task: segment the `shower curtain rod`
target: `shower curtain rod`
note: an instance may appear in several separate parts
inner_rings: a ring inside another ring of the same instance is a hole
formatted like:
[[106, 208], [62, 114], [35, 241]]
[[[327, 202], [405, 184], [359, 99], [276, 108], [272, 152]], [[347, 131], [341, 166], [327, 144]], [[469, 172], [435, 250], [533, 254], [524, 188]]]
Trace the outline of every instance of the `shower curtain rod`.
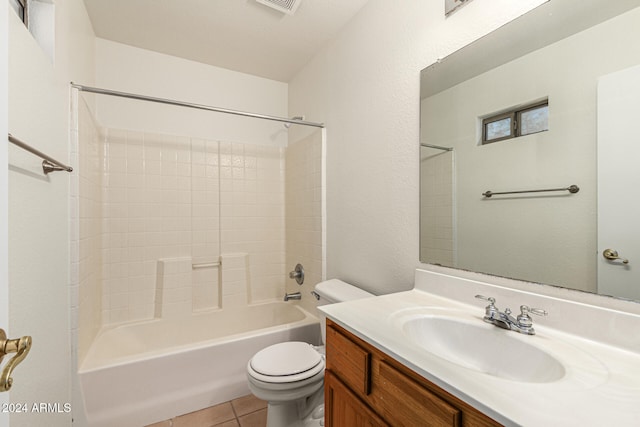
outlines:
[[86, 86], [77, 84], [71, 82], [71, 86], [81, 91], [114, 96], [138, 100], [147, 101], [171, 105], [198, 109], [223, 113], [281, 122], [293, 124], [322, 128], [326, 127], [323, 123], [319, 123], [301, 120], [296, 120], [292, 119], [260, 114], [222, 108], [211, 106], [161, 98], [116, 91], [112, 90]]

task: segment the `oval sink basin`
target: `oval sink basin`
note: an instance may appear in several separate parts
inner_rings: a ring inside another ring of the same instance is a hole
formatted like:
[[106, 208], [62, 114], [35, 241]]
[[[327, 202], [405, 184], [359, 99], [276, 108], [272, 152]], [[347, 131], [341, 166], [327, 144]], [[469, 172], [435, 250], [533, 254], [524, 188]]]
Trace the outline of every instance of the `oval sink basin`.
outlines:
[[481, 322], [477, 324], [451, 317], [432, 315], [423, 315], [416, 317], [411, 317], [401, 322], [402, 331], [413, 343], [436, 356], [466, 368], [504, 379], [532, 383], [543, 383], [557, 381], [565, 376], [565, 368], [558, 360], [543, 350], [526, 342], [528, 336], [518, 337], [516, 332], [506, 330]]

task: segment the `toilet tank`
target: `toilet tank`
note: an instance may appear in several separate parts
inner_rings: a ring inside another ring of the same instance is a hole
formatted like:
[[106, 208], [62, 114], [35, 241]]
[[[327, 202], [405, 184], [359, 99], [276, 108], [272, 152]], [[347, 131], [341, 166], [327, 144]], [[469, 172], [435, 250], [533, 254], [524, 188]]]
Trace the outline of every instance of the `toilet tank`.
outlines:
[[[315, 287], [315, 292], [318, 296], [318, 306], [360, 299], [375, 296], [368, 292], [342, 281], [337, 279], [332, 279], [318, 283]], [[322, 312], [318, 312], [319, 319], [321, 324], [322, 343], [326, 343], [326, 317]]]

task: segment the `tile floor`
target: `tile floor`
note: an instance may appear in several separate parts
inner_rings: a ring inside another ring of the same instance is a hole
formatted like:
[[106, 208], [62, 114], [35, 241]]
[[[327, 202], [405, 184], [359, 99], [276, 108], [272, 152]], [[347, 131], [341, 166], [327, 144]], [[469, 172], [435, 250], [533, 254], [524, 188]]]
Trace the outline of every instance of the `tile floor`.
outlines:
[[183, 415], [167, 420], [147, 426], [148, 427], [265, 427], [267, 415], [267, 403], [251, 395], [247, 395], [209, 408]]

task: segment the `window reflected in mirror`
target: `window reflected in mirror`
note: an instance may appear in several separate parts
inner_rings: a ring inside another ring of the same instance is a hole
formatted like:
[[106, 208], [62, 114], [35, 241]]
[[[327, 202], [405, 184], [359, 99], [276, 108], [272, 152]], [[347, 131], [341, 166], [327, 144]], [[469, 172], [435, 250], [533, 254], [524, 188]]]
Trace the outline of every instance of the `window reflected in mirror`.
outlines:
[[531, 104], [524, 107], [519, 107], [484, 118], [482, 121], [483, 126], [482, 145], [486, 144], [541, 132], [548, 130], [548, 120], [549, 110], [548, 99], [543, 102]]

